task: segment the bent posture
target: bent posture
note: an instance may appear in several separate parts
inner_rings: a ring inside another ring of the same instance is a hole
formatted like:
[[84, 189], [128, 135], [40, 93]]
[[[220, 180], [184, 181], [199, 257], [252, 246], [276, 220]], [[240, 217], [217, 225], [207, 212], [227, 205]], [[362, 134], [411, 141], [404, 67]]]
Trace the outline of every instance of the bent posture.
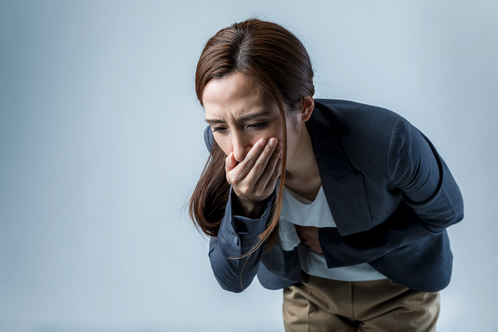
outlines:
[[204, 108], [208, 127], [205, 132], [205, 142], [211, 154], [190, 202], [190, 214], [197, 226], [210, 237], [209, 257], [216, 278], [223, 289], [241, 293], [257, 275], [264, 288], [284, 290], [283, 317], [286, 331], [434, 331], [439, 311], [439, 291], [449, 284], [453, 260], [446, 228], [463, 219], [463, 201], [458, 187], [445, 163], [429, 140], [405, 119], [389, 110], [349, 101], [314, 99], [313, 73], [307, 51], [295, 36], [277, 24], [252, 19], [221, 30], [207, 42], [198, 63], [195, 83], [197, 96]]

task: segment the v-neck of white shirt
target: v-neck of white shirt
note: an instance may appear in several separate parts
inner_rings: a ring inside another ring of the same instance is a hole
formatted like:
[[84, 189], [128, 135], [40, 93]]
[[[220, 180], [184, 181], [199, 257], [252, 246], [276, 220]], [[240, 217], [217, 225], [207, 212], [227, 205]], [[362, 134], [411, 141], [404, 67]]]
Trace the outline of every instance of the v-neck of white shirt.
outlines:
[[333, 218], [322, 186], [321, 186], [315, 200], [311, 201], [304, 198], [292, 191], [286, 187], [284, 187], [283, 205], [282, 206], [281, 217], [293, 224], [304, 226], [325, 227], [336, 227], [336, 225]]

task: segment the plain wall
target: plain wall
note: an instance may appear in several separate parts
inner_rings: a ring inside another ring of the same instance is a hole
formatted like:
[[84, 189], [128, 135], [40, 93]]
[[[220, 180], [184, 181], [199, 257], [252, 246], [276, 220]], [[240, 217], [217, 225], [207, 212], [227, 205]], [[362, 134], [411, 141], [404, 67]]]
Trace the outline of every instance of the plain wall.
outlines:
[[347, 99], [388, 108], [406, 117], [430, 138], [452, 170], [465, 198], [465, 220], [449, 229], [454, 257], [453, 282], [442, 293], [442, 310], [437, 331], [498, 331], [494, 318], [498, 305], [496, 243], [497, 230], [497, 198], [498, 50], [498, 1], [282, 1], [227, 1], [0, 1], [0, 332], [128, 331], [283, 331], [281, 315], [282, 292], [264, 290], [256, 280], [242, 295], [224, 292], [214, 279], [207, 256], [208, 240], [197, 232], [184, 209], [208, 155], [203, 142], [204, 115], [194, 93], [194, 70], [205, 41], [223, 27], [253, 16], [280, 23], [297, 35], [306, 46], [315, 66], [316, 97]]

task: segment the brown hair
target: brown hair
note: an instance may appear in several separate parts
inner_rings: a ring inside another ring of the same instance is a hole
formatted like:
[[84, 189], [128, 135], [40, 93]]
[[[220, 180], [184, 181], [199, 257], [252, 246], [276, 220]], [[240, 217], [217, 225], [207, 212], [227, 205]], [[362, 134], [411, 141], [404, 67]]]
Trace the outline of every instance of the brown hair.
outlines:
[[[250, 254], [265, 242], [267, 250], [273, 245], [278, 236], [278, 222], [282, 205], [283, 185], [285, 178], [286, 152], [286, 108], [289, 112], [298, 111], [303, 107], [303, 97], [314, 95], [313, 72], [307, 51], [297, 37], [278, 24], [254, 19], [250, 19], [221, 30], [207, 42], [198, 61], [195, 78], [195, 86], [197, 97], [201, 104], [205, 86], [212, 78], [222, 78], [233, 73], [244, 73], [254, 77], [277, 105], [283, 120], [283, 152], [279, 191], [272, 207], [271, 220], [255, 246], [248, 254]], [[224, 215], [230, 187], [227, 181], [224, 166], [226, 155], [213, 139], [210, 155], [191, 198], [189, 208], [189, 213], [196, 226], [209, 236], [217, 236], [221, 221]]]

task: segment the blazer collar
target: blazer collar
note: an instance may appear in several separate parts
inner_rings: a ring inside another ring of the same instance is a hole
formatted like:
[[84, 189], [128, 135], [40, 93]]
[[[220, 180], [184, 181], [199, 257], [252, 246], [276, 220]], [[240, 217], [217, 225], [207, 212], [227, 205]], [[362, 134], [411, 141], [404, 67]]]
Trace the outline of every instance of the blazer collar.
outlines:
[[319, 170], [323, 188], [330, 208], [339, 233], [343, 236], [371, 229], [372, 225], [365, 190], [362, 174], [356, 171], [349, 161], [342, 146], [338, 132], [338, 128], [333, 116], [332, 111], [322, 110], [315, 107], [311, 117], [307, 123], [308, 128]]

